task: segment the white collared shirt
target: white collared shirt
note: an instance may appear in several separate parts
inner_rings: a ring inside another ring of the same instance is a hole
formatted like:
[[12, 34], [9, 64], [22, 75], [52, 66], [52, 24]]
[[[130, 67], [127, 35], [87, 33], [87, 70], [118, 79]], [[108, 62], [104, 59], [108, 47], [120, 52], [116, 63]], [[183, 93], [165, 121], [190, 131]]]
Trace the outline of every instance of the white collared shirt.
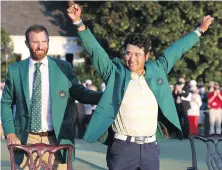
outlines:
[[[41, 107], [42, 111], [41, 113], [42, 115], [41, 123], [42, 122], [41, 126], [41, 130], [42, 132], [49, 131], [53, 130], [52, 118], [51, 105], [50, 95], [49, 86], [49, 76], [48, 59], [46, 55], [41, 61], [40, 71], [41, 73], [41, 86], [42, 92], [41, 90], [42, 95], [41, 96], [42, 100], [41, 104], [42, 108]], [[32, 93], [35, 69], [35, 63], [38, 63], [32, 59], [31, 60], [31, 56], [29, 59], [29, 87], [30, 101], [32, 101]]]
[[131, 79], [127, 88], [121, 104], [120, 107], [119, 111], [115, 120], [112, 126], [114, 132], [117, 133], [124, 135], [133, 136], [151, 136], [155, 135], [155, 134], [157, 127], [158, 105], [155, 97], [153, 93], [149, 87], [145, 79], [144, 74], [140, 76], [135, 73], [131, 73]]

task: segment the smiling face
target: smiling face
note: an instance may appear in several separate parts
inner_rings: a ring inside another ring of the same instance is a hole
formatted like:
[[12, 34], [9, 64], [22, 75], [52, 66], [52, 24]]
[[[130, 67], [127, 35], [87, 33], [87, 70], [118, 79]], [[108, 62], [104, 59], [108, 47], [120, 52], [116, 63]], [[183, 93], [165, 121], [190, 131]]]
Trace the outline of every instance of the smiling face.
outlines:
[[146, 55], [144, 51], [144, 48], [139, 48], [138, 46], [129, 44], [126, 47], [125, 52], [125, 56], [126, 64], [130, 71], [133, 72], [134, 72], [140, 75], [143, 73], [144, 69], [145, 63], [147, 60], [149, 56], [149, 53]]
[[48, 46], [49, 41], [48, 37], [45, 31], [37, 30], [33, 31], [32, 30], [29, 34], [29, 38], [27, 42], [26, 40], [26, 44], [29, 49], [31, 56], [32, 59], [36, 61], [40, 61], [47, 55], [49, 44]]
[[137, 33], [132, 33], [127, 36], [124, 43], [125, 54], [125, 58], [126, 64], [130, 71], [133, 72], [134, 72], [140, 75], [144, 72], [144, 67], [146, 62], [150, 56], [151, 45], [151, 41], [149, 36], [143, 34]]

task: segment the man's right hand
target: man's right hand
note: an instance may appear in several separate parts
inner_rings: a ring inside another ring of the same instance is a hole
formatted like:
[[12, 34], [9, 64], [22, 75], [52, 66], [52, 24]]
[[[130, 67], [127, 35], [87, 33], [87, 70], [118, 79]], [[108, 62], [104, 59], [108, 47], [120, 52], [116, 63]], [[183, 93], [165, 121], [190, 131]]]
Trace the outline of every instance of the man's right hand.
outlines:
[[81, 9], [78, 4], [75, 4], [71, 6], [67, 9], [67, 13], [70, 18], [73, 22], [79, 21], [81, 17]]
[[18, 138], [14, 133], [11, 133], [7, 135], [7, 141], [8, 145], [15, 144], [21, 144], [21, 142]]

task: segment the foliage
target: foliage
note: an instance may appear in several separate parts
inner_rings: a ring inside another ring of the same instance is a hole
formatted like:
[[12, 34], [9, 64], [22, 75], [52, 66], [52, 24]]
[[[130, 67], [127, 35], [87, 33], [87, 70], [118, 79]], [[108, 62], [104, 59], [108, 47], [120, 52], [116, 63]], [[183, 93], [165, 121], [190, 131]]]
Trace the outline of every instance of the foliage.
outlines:
[[7, 64], [9, 64], [15, 62], [15, 57], [11, 57], [13, 56], [12, 51], [13, 53], [13, 44], [8, 32], [5, 29], [1, 28], [1, 81], [4, 81], [7, 71]]
[[[97, 90], [100, 91], [101, 89], [101, 85], [103, 81], [102, 80], [98, 74], [97, 74], [91, 64], [90, 66], [85, 64], [86, 65], [80, 65], [74, 68], [76, 74], [78, 78], [81, 83], [86, 83], [84, 82], [88, 79], [92, 80], [92, 84], [97, 87]], [[85, 68], [88, 67], [88, 69]]]

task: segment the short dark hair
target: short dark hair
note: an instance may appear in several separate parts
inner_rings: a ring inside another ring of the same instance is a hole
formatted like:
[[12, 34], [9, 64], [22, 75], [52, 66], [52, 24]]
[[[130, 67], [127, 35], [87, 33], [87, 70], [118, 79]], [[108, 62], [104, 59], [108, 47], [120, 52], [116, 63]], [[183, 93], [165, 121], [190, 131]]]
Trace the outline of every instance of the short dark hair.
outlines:
[[28, 43], [29, 41], [29, 33], [33, 31], [44, 31], [49, 39], [49, 35], [47, 30], [44, 26], [39, 24], [36, 24], [31, 26], [26, 30], [25, 34], [26, 40]]
[[129, 44], [138, 46], [140, 48], [144, 48], [144, 51], [146, 55], [149, 51], [150, 53], [151, 47], [151, 40], [149, 36], [143, 34], [137, 33], [131, 33], [133, 34], [129, 34], [126, 38], [124, 44], [124, 49], [126, 49], [126, 46]]

